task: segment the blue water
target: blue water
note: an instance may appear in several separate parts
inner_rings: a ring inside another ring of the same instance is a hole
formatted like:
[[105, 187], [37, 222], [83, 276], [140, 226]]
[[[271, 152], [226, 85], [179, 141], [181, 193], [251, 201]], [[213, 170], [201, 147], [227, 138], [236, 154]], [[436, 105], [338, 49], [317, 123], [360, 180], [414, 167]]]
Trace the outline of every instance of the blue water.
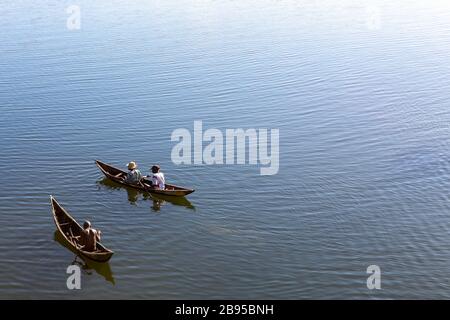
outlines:
[[[380, 299], [403, 298], [450, 298], [449, 138], [450, 30], [450, 5], [446, 2], [335, 1], [256, 0], [242, 1], [79, 1], [16, 2], [0, 5], [0, 189], [0, 298], [46, 299], [51, 298], [135, 298], [139, 299], [270, 298], [304, 299], [309, 298]], [[251, 128], [280, 129], [280, 167], [277, 175], [261, 177], [258, 165], [175, 165], [171, 160], [171, 133], [178, 128], [193, 130], [194, 120], [202, 120], [204, 129]], [[103, 233], [103, 243], [116, 252], [108, 265], [83, 271], [81, 291], [66, 289], [66, 269], [76, 256], [53, 238], [55, 230], [49, 204], [50, 193], [78, 220], [90, 219]], [[106, 182], [93, 162], [96, 158], [123, 168], [132, 159], [146, 172], [151, 164], [160, 163], [168, 181], [197, 189], [183, 202], [156, 200]], [[366, 267], [376, 264], [381, 268], [381, 290], [368, 290]], [[76, 3], [81, 9], [81, 29], [68, 30], [66, 7]]]

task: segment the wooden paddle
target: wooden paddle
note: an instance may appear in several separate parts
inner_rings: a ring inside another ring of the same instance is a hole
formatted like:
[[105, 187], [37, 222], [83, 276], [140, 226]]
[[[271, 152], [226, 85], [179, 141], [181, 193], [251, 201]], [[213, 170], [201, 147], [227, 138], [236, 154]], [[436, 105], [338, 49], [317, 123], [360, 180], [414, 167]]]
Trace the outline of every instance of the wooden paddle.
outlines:
[[81, 248], [81, 244], [79, 247], [77, 241], [77, 237], [74, 236], [72, 230], [70, 226], [69, 228], [70, 236], [72, 244], [76, 247], [75, 248], [79, 249]]

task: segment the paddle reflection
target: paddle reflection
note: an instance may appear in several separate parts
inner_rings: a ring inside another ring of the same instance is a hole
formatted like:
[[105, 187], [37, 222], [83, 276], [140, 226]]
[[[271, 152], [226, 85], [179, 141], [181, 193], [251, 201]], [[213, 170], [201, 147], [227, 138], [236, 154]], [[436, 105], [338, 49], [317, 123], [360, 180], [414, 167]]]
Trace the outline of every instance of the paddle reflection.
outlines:
[[104, 187], [108, 189], [112, 189], [116, 190], [121, 189], [126, 189], [128, 196], [128, 200], [130, 204], [135, 205], [139, 198], [141, 194], [144, 200], [153, 200], [152, 210], [156, 212], [160, 210], [161, 208], [166, 202], [178, 206], [182, 206], [195, 211], [195, 206], [185, 197], [176, 197], [172, 196], [151, 194], [147, 192], [140, 191], [133, 188], [122, 185], [111, 180], [106, 177], [96, 182], [99, 186]]
[[113, 276], [109, 262], [98, 262], [94, 261], [82, 256], [78, 255], [76, 251], [71, 247], [67, 241], [61, 234], [57, 229], [54, 234], [54, 240], [60, 244], [68, 249], [75, 254], [75, 257], [71, 264], [74, 265], [78, 265], [85, 274], [91, 275], [94, 271], [101, 276], [106, 280], [114, 285], [115, 285], [115, 281]]

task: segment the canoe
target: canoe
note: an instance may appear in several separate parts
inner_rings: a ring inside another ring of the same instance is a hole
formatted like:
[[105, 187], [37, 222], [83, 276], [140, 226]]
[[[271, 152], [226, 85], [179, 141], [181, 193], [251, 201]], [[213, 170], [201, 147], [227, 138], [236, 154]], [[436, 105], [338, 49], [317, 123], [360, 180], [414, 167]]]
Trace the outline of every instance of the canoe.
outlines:
[[124, 185], [143, 191], [147, 192], [151, 194], [155, 194], [171, 196], [185, 196], [195, 191], [195, 190], [169, 184], [166, 184], [164, 190], [156, 189], [152, 188], [150, 184], [145, 182], [148, 180], [143, 179], [140, 184], [132, 184], [126, 183], [122, 178], [118, 177], [126, 175], [126, 172], [117, 168], [102, 162], [98, 160], [95, 161], [96, 164], [106, 177], [113, 181], [118, 183]]
[[78, 265], [84, 269], [84, 270], [89, 271], [93, 270], [101, 276], [106, 280], [114, 285], [115, 285], [115, 280], [112, 272], [111, 267], [109, 262], [102, 262], [94, 261], [83, 256], [78, 253], [76, 249], [73, 247], [72, 243], [67, 240], [59, 231], [60, 230], [55, 230], [54, 235], [54, 240], [60, 245], [66, 248], [76, 255], [70, 264], [74, 264]]
[[180, 196], [176, 197], [159, 194], [152, 194], [129, 187], [119, 183], [115, 182], [104, 176], [96, 182], [100, 187], [102, 187], [111, 190], [118, 190], [125, 189], [128, 195], [128, 201], [134, 205], [138, 199], [138, 195], [143, 192], [143, 200], [151, 200], [155, 203], [156, 202], [167, 202], [173, 205], [178, 206], [182, 206], [195, 211], [196, 209], [194, 205], [184, 196]]
[[101, 262], [105, 262], [109, 260], [112, 256], [114, 252], [108, 249], [103, 245], [99, 242], [97, 242], [97, 250], [94, 252], [90, 252], [80, 249], [72, 239], [72, 237], [80, 236], [83, 229], [69, 213], [51, 196], [51, 202], [54, 221], [58, 230], [64, 238], [65, 238], [72, 248], [74, 250], [79, 254], [85, 257], [94, 261]]

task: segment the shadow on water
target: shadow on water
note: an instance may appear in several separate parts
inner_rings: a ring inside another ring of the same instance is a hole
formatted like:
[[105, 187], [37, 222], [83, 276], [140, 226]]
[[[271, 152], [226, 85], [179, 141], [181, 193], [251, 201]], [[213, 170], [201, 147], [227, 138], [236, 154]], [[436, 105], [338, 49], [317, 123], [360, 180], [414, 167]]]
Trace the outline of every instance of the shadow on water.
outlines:
[[135, 205], [139, 198], [139, 195], [142, 195], [144, 200], [149, 199], [153, 201], [152, 210], [156, 212], [160, 210], [163, 205], [167, 202], [173, 205], [178, 206], [182, 206], [195, 211], [195, 206], [185, 197], [177, 197], [162, 195], [156, 195], [134, 189], [130, 187], [125, 186], [115, 182], [107, 178], [102, 179], [97, 181], [97, 184], [102, 187], [106, 187], [107, 189], [111, 189], [115, 190], [124, 189], [127, 191], [128, 196], [128, 200], [130, 204]]
[[85, 257], [78, 255], [76, 251], [70, 246], [65, 238], [61, 234], [58, 230], [55, 230], [54, 235], [54, 240], [71, 251], [71, 252], [75, 254], [75, 259], [70, 263], [73, 265], [78, 265], [85, 274], [91, 275], [93, 270], [94, 271], [103, 277], [109, 282], [110, 282], [115, 286], [115, 282], [109, 262], [99, 262], [93, 261]]

